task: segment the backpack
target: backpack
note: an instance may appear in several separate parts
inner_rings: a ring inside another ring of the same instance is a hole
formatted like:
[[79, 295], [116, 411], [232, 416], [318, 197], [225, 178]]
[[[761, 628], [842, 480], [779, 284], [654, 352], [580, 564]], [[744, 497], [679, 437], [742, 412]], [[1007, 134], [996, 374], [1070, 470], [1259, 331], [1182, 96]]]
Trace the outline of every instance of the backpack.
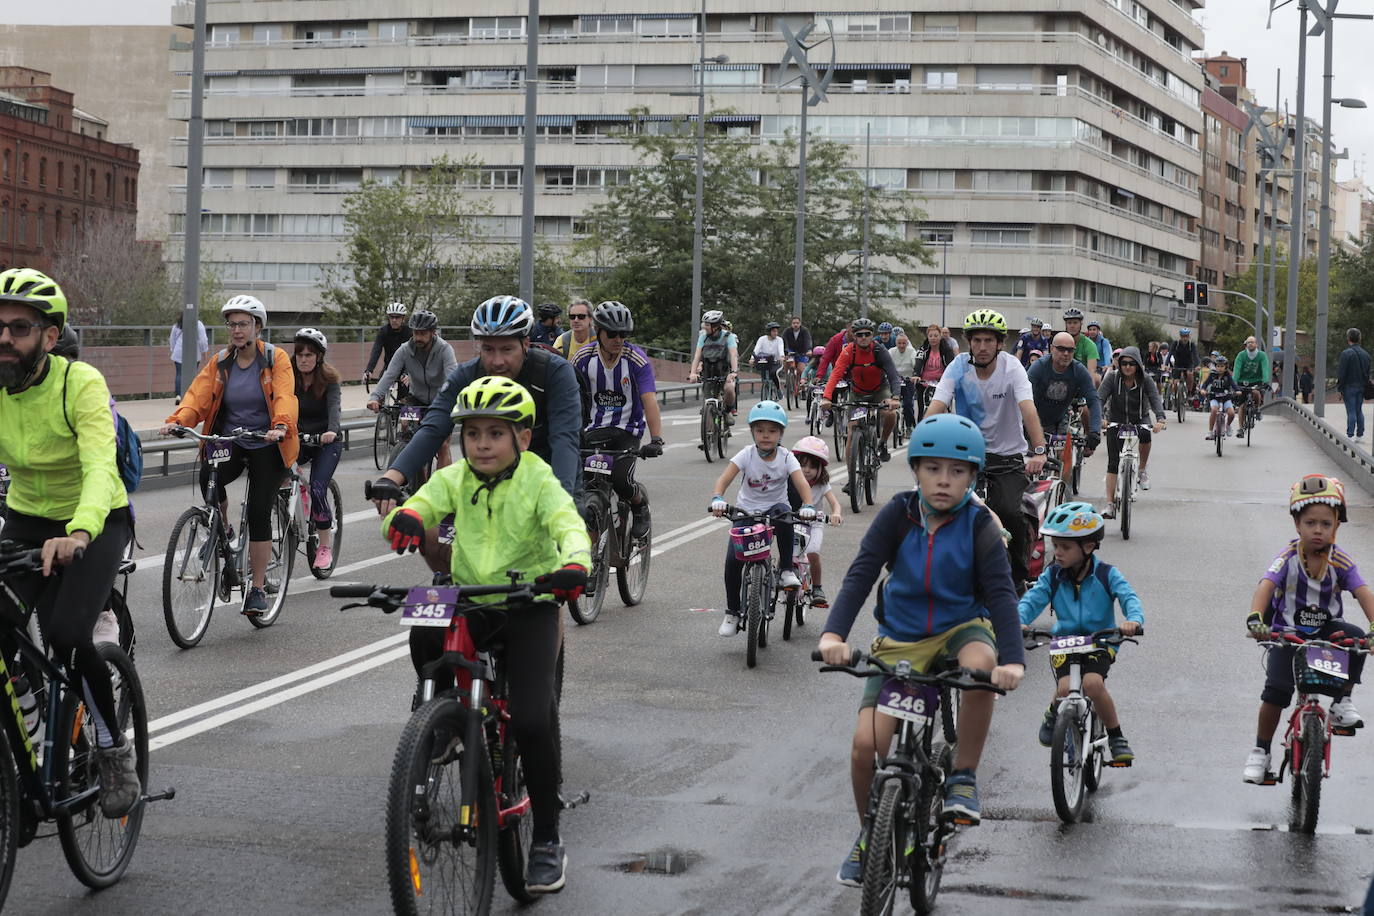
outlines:
[[[113, 397], [110, 398], [110, 408], [116, 435], [116, 463], [119, 475], [127, 492], [136, 491], [140, 483], [144, 465], [141, 441], [126, 419], [117, 411]], [[76, 432], [67, 413], [67, 383], [72, 362], [68, 360], [64, 373], [62, 399], [64, 419], [75, 438]]]

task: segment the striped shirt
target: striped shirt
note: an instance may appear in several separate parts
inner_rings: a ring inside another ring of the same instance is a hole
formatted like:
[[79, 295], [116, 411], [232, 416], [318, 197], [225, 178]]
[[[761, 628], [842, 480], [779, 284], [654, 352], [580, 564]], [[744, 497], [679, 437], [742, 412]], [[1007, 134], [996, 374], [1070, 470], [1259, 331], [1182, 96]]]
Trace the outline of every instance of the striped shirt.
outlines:
[[1320, 624], [1314, 626], [1315, 618], [1305, 622], [1301, 611], [1305, 608], [1313, 608], [1326, 613], [1317, 615], [1323, 622], [1327, 614], [1332, 619], [1343, 618], [1341, 591], [1353, 592], [1366, 584], [1349, 554], [1333, 544], [1321, 576], [1315, 579], [1307, 574], [1298, 540], [1294, 539], [1272, 562], [1264, 577], [1275, 584], [1276, 589], [1270, 606], [1272, 626], [1316, 630]]
[[584, 392], [590, 421], [584, 429], [619, 428], [638, 438], [644, 434], [647, 424], [640, 395], [656, 392], [656, 385], [652, 366], [644, 350], [626, 341], [621, 357], [608, 367], [600, 357], [597, 342], [592, 340], [574, 355], [573, 364]]

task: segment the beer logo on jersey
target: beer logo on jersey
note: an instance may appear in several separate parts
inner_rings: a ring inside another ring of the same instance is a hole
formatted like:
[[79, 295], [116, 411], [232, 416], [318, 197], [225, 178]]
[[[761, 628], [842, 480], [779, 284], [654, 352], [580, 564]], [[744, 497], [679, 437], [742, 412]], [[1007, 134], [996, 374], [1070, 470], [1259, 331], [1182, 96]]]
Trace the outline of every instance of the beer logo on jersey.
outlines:
[[624, 394], [614, 391], [600, 391], [595, 394], [594, 400], [597, 406], [602, 408], [615, 409], [623, 408], [626, 404], [628, 399]]

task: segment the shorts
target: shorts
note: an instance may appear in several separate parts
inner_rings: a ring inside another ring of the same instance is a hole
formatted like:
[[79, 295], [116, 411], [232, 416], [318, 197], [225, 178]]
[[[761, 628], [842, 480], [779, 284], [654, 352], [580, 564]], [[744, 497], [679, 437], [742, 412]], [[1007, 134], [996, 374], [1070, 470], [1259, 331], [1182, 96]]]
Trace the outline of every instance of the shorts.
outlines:
[[[1082, 653], [1077, 656], [1081, 661], [1081, 674], [1085, 676], [1089, 674], [1098, 674], [1105, 680], [1114, 661], [1115, 652], [1111, 649], [1101, 649], [1090, 653]], [[1069, 656], [1065, 654], [1051, 654], [1050, 661], [1052, 672], [1056, 678], [1067, 677], [1069, 672], [1068, 660]]]
[[850, 389], [850, 403], [857, 405], [879, 405], [883, 402], [891, 398], [891, 393], [889, 387], [885, 385], [874, 392], [864, 393], [859, 393]]
[[1232, 400], [1219, 401], [1215, 399], [1209, 400], [1209, 406], [1215, 408], [1220, 408], [1228, 410], [1234, 409], [1234, 405]]
[[[991, 623], [985, 618], [978, 618], [954, 626], [943, 632], [915, 642], [903, 642], [880, 636], [871, 645], [870, 654], [891, 665], [902, 660], [908, 660], [916, 672], [927, 673], [954, 659], [965, 646], [978, 642], [986, 644], [996, 653], [996, 640]], [[875, 707], [884, 678], [868, 677], [859, 709]]]

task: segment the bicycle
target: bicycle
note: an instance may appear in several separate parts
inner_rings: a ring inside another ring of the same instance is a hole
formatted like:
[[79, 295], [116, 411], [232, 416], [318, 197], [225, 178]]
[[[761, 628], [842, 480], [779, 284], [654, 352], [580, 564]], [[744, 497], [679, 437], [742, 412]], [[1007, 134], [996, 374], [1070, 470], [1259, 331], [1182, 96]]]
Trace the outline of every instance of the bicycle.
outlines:
[[823, 435], [826, 416], [819, 406], [824, 394], [824, 387], [819, 385], [811, 385], [808, 391], [807, 406], [807, 423], [810, 434], [818, 437]]
[[596, 621], [602, 608], [608, 587], [611, 567], [615, 567], [617, 588], [625, 606], [636, 606], [641, 602], [646, 590], [652, 555], [652, 525], [642, 538], [631, 538], [632, 508], [628, 500], [617, 498], [615, 513], [611, 512], [612, 487], [611, 476], [616, 459], [633, 457], [648, 458], [642, 450], [609, 451], [586, 447], [582, 451], [585, 479], [583, 517], [586, 522], [591, 546], [591, 567], [583, 597], [567, 603], [570, 615], [581, 626]]
[[847, 416], [850, 398], [850, 390], [849, 383], [842, 379], [836, 383], [832, 402], [828, 417], [833, 421], [833, 431], [832, 436], [835, 448], [834, 454], [844, 454], [849, 435], [847, 422], [841, 422]]
[[[388, 409], [397, 406], [397, 387], [393, 386], [385, 397], [391, 399], [392, 403], [388, 404], [383, 400], [382, 409], [378, 411], [374, 425], [373, 448], [374, 464], [377, 470], [385, 470], [389, 465], [389, 459], [396, 442], [396, 417], [394, 412]], [[364, 377], [364, 386], [370, 391], [373, 381], [369, 375]]]
[[809, 539], [809, 524], [826, 524], [830, 518], [826, 515], [818, 512], [812, 523], [799, 523], [794, 528], [793, 568], [799, 580], [800, 584], [798, 588], [784, 591], [784, 613], [782, 639], [790, 641], [794, 624], [798, 629], [805, 624], [806, 609], [815, 606], [813, 602], [813, 587], [810, 562], [807, 558], [806, 550]]
[[[490, 910], [497, 870], [510, 897], [526, 905], [538, 898], [526, 889], [524, 875], [532, 831], [532, 814], [519, 750], [510, 729], [506, 675], [500, 654], [500, 632], [512, 607], [532, 602], [538, 593], [533, 586], [517, 584], [521, 574], [511, 571], [509, 585], [430, 585], [424, 586], [338, 585], [330, 588], [331, 597], [366, 599], [341, 609], [370, 606], [392, 613], [402, 610], [401, 625], [445, 627], [444, 654], [421, 670], [417, 706], [401, 733], [389, 780], [384, 851], [394, 912], [409, 916], [442, 911], [485, 914]], [[457, 687], [436, 694], [435, 676], [446, 669], [452, 671]], [[562, 801], [565, 811], [589, 801], [588, 792]], [[484, 596], [501, 596], [498, 604], [473, 601]], [[553, 727], [558, 734], [558, 708], [554, 704]]]
[[[1131, 762], [1119, 763], [1107, 760], [1108, 738], [1105, 727], [1082, 687], [1082, 658], [1084, 654], [1139, 641], [1115, 628], [1102, 629], [1089, 635], [1055, 636], [1051, 631], [1028, 627], [1024, 632], [1025, 648], [1030, 651], [1049, 644], [1051, 654], [1067, 656], [1068, 694], [1057, 700], [1050, 759], [1052, 797], [1057, 814], [1067, 824], [1077, 823], [1081, 818], [1088, 792], [1096, 790], [1100, 784], [1103, 767], [1129, 767]], [[1142, 627], [1137, 629], [1136, 636], [1144, 634]]]
[[936, 389], [937, 383], [919, 378], [914, 378], [910, 381], [917, 386], [914, 398], [917, 413], [916, 418], [918, 423], [924, 419]]
[[1187, 383], [1183, 375], [1189, 370], [1175, 369], [1172, 381], [1170, 386], [1173, 392], [1172, 401], [1179, 422], [1184, 423], [1189, 405], [1190, 395], [1187, 389]]
[[[1002, 696], [1006, 691], [991, 684], [989, 672], [952, 666], [935, 674], [917, 673], [905, 659], [894, 666], [856, 649], [848, 665], [821, 665], [820, 672], [841, 672], [858, 678], [885, 677], [875, 712], [900, 720], [893, 753], [881, 752], [870, 791], [864, 828], [868, 839], [862, 862], [861, 914], [891, 914], [900, 890], [907, 887], [912, 907], [919, 913], [930, 913], [935, 907], [950, 840], [958, 827], [943, 817], [942, 785], [953, 768], [959, 690], [987, 690]], [[941, 739], [937, 744], [935, 722], [939, 716]], [[812, 651], [812, 661], [822, 661], [819, 651]], [[872, 668], [858, 669], [866, 661]]]
[[1121, 442], [1117, 488], [1114, 498], [1119, 503], [1119, 521], [1123, 539], [1129, 541], [1132, 509], [1139, 481], [1139, 428], [1134, 424], [1111, 424], [1108, 429], [1116, 428]]
[[1215, 452], [1217, 457], [1223, 457], [1223, 445], [1227, 435], [1227, 426], [1226, 409], [1224, 405], [1228, 398], [1219, 402], [1222, 406], [1218, 407], [1215, 418], [1212, 422], [1212, 438], [1215, 444]]
[[1239, 431], [1244, 434], [1247, 447], [1251, 446], [1252, 433], [1255, 426], [1259, 408], [1254, 405], [1252, 397], [1252, 392], [1264, 390], [1258, 385], [1245, 385], [1240, 388], [1241, 401], [1238, 412]]
[[772, 359], [762, 361], [753, 360], [754, 369], [759, 372], [761, 377], [760, 392], [760, 400], [769, 400], [778, 401], [782, 399], [782, 394], [777, 374], [778, 368]]
[[727, 415], [722, 398], [726, 376], [708, 376], [701, 379], [703, 401], [700, 411], [700, 429], [701, 443], [698, 447], [702, 449], [709, 464], [713, 461], [712, 453], [723, 460], [726, 456], [727, 444], [731, 434], [731, 425], [727, 420]]
[[[907, 423], [905, 407], [901, 407], [897, 412], [893, 430], [893, 448], [900, 448], [910, 436], [912, 426]], [[915, 385], [912, 379], [903, 379], [902, 390], [896, 394], [899, 404], [903, 402], [907, 386]]]
[[[413, 438], [424, 417], [427, 406], [399, 404], [392, 404], [379, 407], [379, 416], [383, 413], [390, 413], [394, 418], [393, 423], [395, 430], [394, 439], [384, 467], [390, 468]], [[416, 474], [414, 480], [408, 480], [403, 488], [412, 496], [430, 477], [434, 463], [432, 458]]]
[[801, 404], [800, 373], [794, 357], [787, 357], [782, 372], [782, 388], [786, 401], [785, 406], [788, 411], [799, 408]]
[[881, 432], [881, 411], [893, 409], [882, 405], [856, 405], [850, 411], [846, 423], [857, 422], [854, 441], [848, 455], [848, 490], [852, 512], [859, 513], [862, 502], [872, 506], [875, 501], [877, 477], [882, 464], [879, 452]]
[[[219, 475], [218, 467], [231, 456], [230, 444], [236, 439], [265, 439], [266, 433], [237, 429], [223, 435], [203, 435], [190, 428], [177, 426], [170, 433], [178, 438], [189, 436], [208, 445], [203, 458], [210, 467], [204, 504], [186, 509], [172, 527], [163, 566], [162, 591], [164, 617], [170, 638], [180, 648], [189, 649], [200, 643], [208, 629], [216, 601], [228, 604], [235, 589], [245, 596], [251, 581], [248, 557], [247, 497], [241, 502], [240, 523], [234, 543], [230, 544], [219, 504], [213, 499]], [[265, 572], [265, 587], [272, 599], [267, 611], [246, 617], [255, 628], [266, 628], [275, 623], [283, 608], [299, 540], [299, 518], [293, 507], [299, 506], [300, 477], [293, 474], [288, 487], [279, 490], [271, 512], [272, 549]]]
[[[316, 527], [311, 517], [311, 498], [308, 478], [303, 476], [299, 468], [292, 468], [289, 473], [294, 477], [298, 485], [293, 488], [299, 492], [299, 498], [293, 504], [289, 491], [292, 487], [283, 488], [291, 510], [292, 525], [296, 532], [295, 542], [300, 545], [307, 566], [314, 577], [321, 580], [329, 578], [338, 566], [343, 532], [343, 512], [341, 491], [336, 480], [331, 478], [327, 490], [332, 519], [331, 527], [325, 530], [332, 532], [331, 548], [332, 562], [328, 567], [318, 568], [313, 564], [320, 545], [321, 530]], [[319, 434], [301, 434], [299, 438], [301, 446], [318, 446], [322, 444]]]
[[767, 647], [768, 631], [775, 615], [778, 591], [777, 572], [773, 555], [774, 523], [781, 521], [799, 526], [807, 524], [794, 513], [751, 512], [727, 504], [722, 516], [736, 523], [729, 531], [734, 556], [744, 565], [740, 606], [745, 617], [746, 643], [746, 666], [751, 669], [757, 666], [758, 650]]
[[[19, 653], [14, 659], [0, 652], [0, 675], [12, 714], [0, 717], [0, 906], [5, 902], [15, 865], [16, 851], [33, 841], [41, 822], [55, 822], [64, 856], [77, 880], [95, 890], [118, 883], [132, 861], [147, 803], [176, 797], [174, 787], [154, 795], [147, 794], [149, 749], [147, 709], [140, 678], [127, 652], [112, 643], [97, 643], [96, 650], [111, 670], [119, 730], [134, 744], [138, 774], [145, 791], [133, 809], [120, 818], [105, 818], [98, 807], [99, 786], [96, 753], [95, 717], [88, 713], [79, 674], [69, 669], [67, 661], [51, 658], [35, 628], [34, 613], [9, 586], [9, 577], [42, 569], [42, 548], [20, 548], [12, 542], [0, 542], [0, 591], [17, 614], [0, 614], [0, 626]], [[26, 714], [20, 704], [21, 682], [27, 682], [37, 706]]]

